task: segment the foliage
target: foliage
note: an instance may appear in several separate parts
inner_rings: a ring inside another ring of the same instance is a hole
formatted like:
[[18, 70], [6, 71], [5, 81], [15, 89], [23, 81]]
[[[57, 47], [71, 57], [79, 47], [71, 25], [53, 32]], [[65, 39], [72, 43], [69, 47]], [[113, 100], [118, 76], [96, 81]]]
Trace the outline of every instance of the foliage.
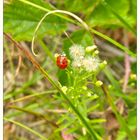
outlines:
[[[127, 48], [116, 41], [107, 35], [100, 33], [100, 29], [105, 30], [110, 30], [114, 31], [120, 28], [132, 32], [129, 34], [135, 34], [136, 18], [136, 0], [121, 0], [117, 1], [109, 0], [104, 1], [102, 0], [77, 0], [73, 1], [69, 0], [50, 1], [50, 3], [42, 0], [12, 0], [4, 3], [4, 32], [10, 34], [15, 41], [22, 41], [20, 44], [29, 48], [34, 35], [36, 37], [35, 46], [39, 46], [39, 55], [36, 59], [38, 60], [40, 73], [32, 69], [32, 64], [28, 64], [24, 58], [23, 63], [28, 66], [28, 70], [23, 68], [19, 72], [18, 76], [25, 80], [20, 83], [18, 78], [14, 77], [15, 69], [15, 60], [10, 53], [13, 41], [9, 43], [5, 37], [5, 53], [8, 59], [8, 62], [6, 71], [10, 71], [12, 73], [14, 82], [13, 82], [10, 90], [6, 88], [4, 98], [6, 111], [5, 112], [5, 123], [10, 122], [27, 130], [29, 129], [28, 136], [26, 131], [23, 139], [39, 139], [35, 137], [38, 136], [42, 139], [63, 139], [62, 133], [65, 132], [69, 134], [75, 139], [81, 140], [98, 139], [108, 139], [113, 129], [109, 130], [107, 126], [109, 120], [107, 117], [109, 109], [114, 114], [116, 122], [119, 126], [117, 131], [115, 127], [115, 136], [117, 140], [122, 140], [127, 138], [131, 140], [135, 140], [136, 122], [136, 94], [135, 61], [131, 66], [132, 71], [128, 81], [128, 88], [127, 92], [123, 92], [122, 85], [125, 79], [122, 78], [125, 70], [124, 67], [120, 74], [119, 71], [119, 66], [122, 66], [124, 55], [116, 56], [114, 58], [112, 53], [110, 58], [96, 43], [97, 38], [102, 42], [100, 36], [111, 43], [104, 47], [110, 46], [113, 51], [114, 47], [112, 44], [118, 46], [117, 51], [123, 54], [127, 53], [131, 55], [130, 59], [135, 59], [135, 52], [131, 50], [135, 50], [135, 43], [132, 49]], [[42, 18], [46, 13], [57, 9], [61, 9], [74, 13], [89, 26], [89, 30], [84, 30], [81, 23], [66, 14], [58, 13], [51, 14], [44, 19], [36, 35], [34, 34], [37, 26]], [[85, 52], [79, 62], [83, 61], [81, 65], [76, 66], [72, 63], [78, 59], [73, 58], [70, 52], [70, 48], [76, 44], [82, 46]], [[56, 64], [55, 53], [65, 54], [69, 63], [68, 68], [64, 70], [57, 68]], [[92, 58], [97, 59], [98, 66], [95, 70], [88, 71], [88, 69], [92, 67], [92, 65], [86, 69], [84, 63], [92, 59]], [[123, 102], [123, 110], [127, 107], [127, 114], [122, 113], [118, 108], [117, 103], [120, 98]], [[33, 127], [32, 122], [38, 122], [39, 123], [38, 127]], [[87, 52], [87, 47], [96, 47], [91, 51]], [[19, 139], [20, 136], [12, 134], [14, 139]], [[43, 80], [43, 74], [47, 78], [48, 82]], [[27, 74], [29, 69], [31, 76]], [[43, 125], [39, 122], [44, 120]], [[25, 58], [26, 54], [21, 57]], [[108, 64], [104, 60], [108, 60]], [[27, 75], [23, 78], [23, 74]], [[42, 88], [38, 88], [40, 84]], [[50, 135], [52, 131], [54, 135]], [[103, 53], [105, 57], [102, 56]], [[98, 116], [98, 114], [103, 114]]]

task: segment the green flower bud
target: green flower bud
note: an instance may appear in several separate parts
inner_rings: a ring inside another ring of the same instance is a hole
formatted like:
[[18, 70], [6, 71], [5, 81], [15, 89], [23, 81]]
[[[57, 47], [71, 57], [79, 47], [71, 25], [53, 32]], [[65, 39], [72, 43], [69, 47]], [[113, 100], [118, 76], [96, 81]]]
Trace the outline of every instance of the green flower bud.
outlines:
[[99, 87], [103, 85], [103, 82], [99, 80], [100, 81], [98, 81], [94, 84], [98, 87]]
[[105, 68], [106, 64], [107, 66], [107, 61], [105, 59], [101, 64], [100, 62], [100, 67], [101, 69]]
[[85, 90], [87, 90], [87, 87], [85, 86], [81, 87]]
[[135, 85], [135, 83], [133, 82], [130, 84], [133, 88]]
[[70, 64], [71, 60], [70, 62], [70, 59], [66, 59], [68, 60], [68, 64]]
[[98, 47], [95, 45], [90, 46], [86, 47], [86, 52], [88, 53], [93, 51]]
[[97, 50], [94, 52], [97, 56], [99, 53], [99, 51]]
[[96, 98], [100, 97], [96, 94], [92, 95], [94, 96], [94, 99], [98, 99]]
[[87, 133], [86, 128], [84, 126], [82, 129], [83, 135], [86, 135]]
[[91, 92], [89, 92], [86, 94], [90, 97], [92, 95]]
[[113, 86], [112, 85], [108, 85], [108, 88], [111, 89], [112, 89]]
[[74, 99], [74, 96], [70, 97], [73, 99]]
[[68, 88], [65, 86], [64, 86], [61, 88], [64, 93], [66, 93], [66, 92]]
[[94, 45], [86, 47], [86, 52], [89, 53], [95, 50], [97, 47], [96, 45]]
[[92, 54], [93, 57], [96, 57], [99, 53], [98, 49], [97, 51], [96, 49]]
[[136, 74], [131, 74], [130, 77], [131, 80], [136, 80], [137, 76], [136, 78]]

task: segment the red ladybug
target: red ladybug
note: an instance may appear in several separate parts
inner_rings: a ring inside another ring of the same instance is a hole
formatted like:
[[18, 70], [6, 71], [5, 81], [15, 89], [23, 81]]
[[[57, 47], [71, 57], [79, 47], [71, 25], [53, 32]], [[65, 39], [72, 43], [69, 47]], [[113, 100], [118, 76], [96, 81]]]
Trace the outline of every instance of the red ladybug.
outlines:
[[56, 62], [57, 66], [61, 69], [63, 69], [67, 68], [68, 64], [68, 60], [66, 56], [64, 55], [59, 55], [58, 57], [57, 55]]

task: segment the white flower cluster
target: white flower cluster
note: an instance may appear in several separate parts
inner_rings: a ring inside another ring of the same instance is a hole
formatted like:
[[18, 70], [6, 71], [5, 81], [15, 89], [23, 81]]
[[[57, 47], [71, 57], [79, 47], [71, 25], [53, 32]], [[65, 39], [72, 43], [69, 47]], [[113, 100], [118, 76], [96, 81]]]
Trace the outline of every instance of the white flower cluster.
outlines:
[[69, 50], [70, 50], [70, 55], [73, 60], [72, 63], [72, 67], [79, 68], [77, 67], [81, 67], [83, 68], [87, 71], [89, 72], [94, 71], [98, 68], [99, 64], [99, 59], [96, 57], [91, 56], [93, 55], [87, 56], [86, 57], [85, 49], [80, 45], [76, 45], [76, 44], [72, 46], [71, 46]]
[[70, 54], [73, 59], [80, 57], [85, 55], [85, 51], [83, 47], [80, 45], [76, 45], [76, 44], [70, 47]]

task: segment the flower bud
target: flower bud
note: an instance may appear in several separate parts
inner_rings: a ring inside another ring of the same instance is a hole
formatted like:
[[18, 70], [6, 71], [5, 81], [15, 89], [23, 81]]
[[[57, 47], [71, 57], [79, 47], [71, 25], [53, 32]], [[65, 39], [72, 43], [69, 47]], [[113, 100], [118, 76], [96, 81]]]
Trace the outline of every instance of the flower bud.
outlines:
[[112, 89], [113, 86], [112, 85], [108, 85], [108, 88], [111, 89]]
[[66, 92], [68, 88], [65, 86], [64, 86], [61, 88], [64, 93], [66, 93]]
[[100, 81], [98, 81], [94, 84], [98, 87], [99, 87], [103, 85], [103, 82], [99, 80]]
[[90, 46], [86, 47], [86, 51], [87, 53], [91, 52], [97, 48], [97, 46], [95, 45]]
[[60, 55], [57, 53], [55, 53], [54, 56], [56, 58]]
[[81, 87], [85, 90], [87, 90], [87, 87], [85, 86]]
[[99, 53], [99, 51], [97, 50], [94, 52], [97, 56]]
[[100, 65], [101, 70], [102, 69], [105, 68], [106, 64], [107, 66], [107, 61], [105, 59]]
[[83, 134], [84, 135], [88, 134], [87, 133], [86, 128], [84, 127], [82, 128]]
[[67, 59], [68, 63], [69, 65], [71, 61], [70, 60], [70, 59]]
[[73, 99], [74, 99], [74, 96], [70, 97]]
[[93, 57], [96, 57], [99, 53], [98, 49], [97, 51], [96, 49], [92, 54]]
[[131, 80], [136, 80], [136, 74], [131, 74], [130, 76]]
[[133, 82], [130, 84], [133, 88], [135, 85], [135, 83]]
[[89, 92], [86, 94], [90, 97], [92, 95], [91, 92]]

